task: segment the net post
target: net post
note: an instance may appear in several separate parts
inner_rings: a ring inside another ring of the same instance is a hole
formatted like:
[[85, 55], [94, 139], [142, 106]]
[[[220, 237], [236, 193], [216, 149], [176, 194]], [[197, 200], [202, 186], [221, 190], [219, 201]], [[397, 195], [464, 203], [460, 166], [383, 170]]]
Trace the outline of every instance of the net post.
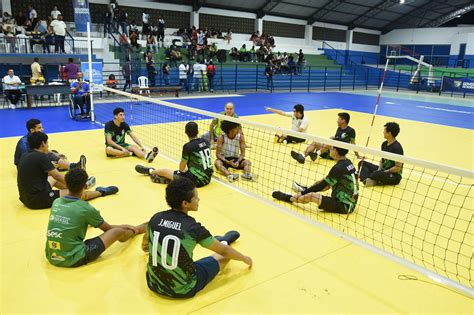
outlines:
[[92, 86], [93, 84], [92, 61], [92, 52], [91, 31], [91, 26], [90, 22], [87, 22], [87, 39], [88, 59], [89, 79], [89, 86], [91, 87], [89, 96], [90, 100], [90, 104], [91, 108], [90, 109], [91, 117], [91, 121], [95, 123], [95, 114], [93, 96]]

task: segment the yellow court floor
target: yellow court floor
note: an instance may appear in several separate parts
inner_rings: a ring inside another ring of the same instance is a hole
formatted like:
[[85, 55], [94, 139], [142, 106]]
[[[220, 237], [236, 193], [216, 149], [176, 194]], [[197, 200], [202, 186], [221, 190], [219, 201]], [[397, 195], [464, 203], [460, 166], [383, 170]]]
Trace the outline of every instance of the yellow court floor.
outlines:
[[[410, 269], [328, 233], [311, 223], [312, 219], [299, 215], [291, 210], [285, 211], [236, 190], [230, 185], [215, 180], [199, 191], [201, 201], [199, 211], [192, 214], [216, 236], [230, 229], [237, 229], [242, 235], [234, 247], [253, 258], [255, 267], [249, 271], [241, 262], [231, 262], [217, 278], [193, 299], [173, 300], [155, 295], [147, 287], [145, 280], [147, 256], [141, 250], [139, 236], [129, 242], [115, 244], [94, 263], [75, 269], [61, 269], [49, 265], [44, 255], [45, 236], [49, 210], [29, 210], [20, 203], [16, 186], [16, 170], [12, 162], [14, 149], [19, 137], [0, 139], [1, 205], [1, 297], [0, 314], [29, 313], [89, 313], [222, 314], [262, 314], [371, 313], [375, 314], [402, 313], [472, 314], [473, 305], [471, 299], [439, 284]], [[134, 165], [142, 162], [136, 158], [108, 159], [104, 155], [102, 130], [50, 134], [50, 147], [65, 153], [74, 161], [83, 153], [88, 157], [88, 174], [96, 176], [98, 185], [117, 185], [121, 189], [117, 195], [90, 201], [110, 224], [137, 224], [147, 221], [154, 213], [168, 208], [164, 199], [164, 186], [155, 184], [134, 171]], [[461, 155], [450, 154], [464, 141], [470, 141], [472, 147], [472, 131], [403, 121], [399, 139], [410, 156], [451, 164], [459, 167], [472, 168], [472, 151]], [[309, 113], [312, 123], [309, 133], [331, 136], [335, 130], [336, 110]], [[365, 143], [367, 114], [352, 113], [354, 123], [350, 123], [358, 132], [358, 143]], [[283, 118], [264, 115], [249, 118], [256, 121], [286, 126], [291, 123]], [[382, 141], [381, 127], [386, 120], [381, 116], [374, 129], [371, 146], [378, 147]], [[154, 167], [176, 168], [177, 164], [160, 155], [153, 163]], [[412, 136], [421, 127], [428, 128], [430, 137], [423, 137], [423, 146]], [[195, 254], [196, 260], [211, 253], [198, 247]], [[88, 238], [100, 234], [98, 230], [90, 228]], [[413, 275], [420, 280], [402, 280], [404, 275]], [[257, 149], [254, 144], [249, 151]]]

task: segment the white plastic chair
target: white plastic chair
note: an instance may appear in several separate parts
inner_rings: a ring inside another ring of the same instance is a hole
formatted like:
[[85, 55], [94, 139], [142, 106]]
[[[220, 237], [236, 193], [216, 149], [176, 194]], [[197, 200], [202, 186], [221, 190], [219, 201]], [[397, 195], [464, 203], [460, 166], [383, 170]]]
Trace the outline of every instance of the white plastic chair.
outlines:
[[[138, 80], [139, 88], [149, 88], [148, 78], [145, 76], [141, 76], [137, 78], [139, 79]], [[150, 92], [149, 90], [145, 90], [146, 93], [150, 94]], [[139, 90], [139, 94], [142, 94], [143, 90]]]

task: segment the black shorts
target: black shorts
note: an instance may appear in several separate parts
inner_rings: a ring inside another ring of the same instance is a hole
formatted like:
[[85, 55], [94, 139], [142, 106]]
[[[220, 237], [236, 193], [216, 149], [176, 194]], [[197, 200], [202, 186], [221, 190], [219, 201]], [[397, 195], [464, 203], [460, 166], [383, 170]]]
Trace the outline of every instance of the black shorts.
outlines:
[[306, 141], [305, 139], [292, 136], [288, 135], [285, 139], [287, 142], [288, 143], [302, 143]]
[[198, 188], [206, 185], [210, 182], [204, 183], [203, 183], [197, 179], [194, 175], [189, 172], [182, 172], [178, 170], [177, 170], [173, 172], [174, 176], [174, 177], [181, 176], [181, 177], [185, 177], [191, 180]]
[[319, 209], [321, 209], [328, 212], [344, 214], [352, 213], [354, 208], [350, 206], [341, 202], [334, 198], [325, 196], [322, 196], [321, 204], [319, 205]]
[[85, 247], [85, 257], [84, 257], [71, 267], [78, 267], [84, 265], [93, 261], [97, 259], [105, 250], [105, 246], [103, 242], [99, 236], [84, 241]]
[[52, 205], [54, 201], [60, 197], [60, 191], [58, 190], [54, 190], [50, 189], [52, 190], [46, 190], [38, 193], [32, 198], [28, 201], [27, 202], [21, 201], [25, 204], [24, 205], [31, 209], [42, 209], [51, 208]]
[[[236, 162], [238, 161], [238, 157], [225, 157], [225, 159], [232, 162]], [[245, 160], [246, 159], [242, 159], [239, 164], [237, 168], [234, 169], [242, 169], [244, 168], [243, 163]], [[223, 165], [226, 169], [231, 168], [235, 168], [229, 165], [224, 162], [223, 161]]]

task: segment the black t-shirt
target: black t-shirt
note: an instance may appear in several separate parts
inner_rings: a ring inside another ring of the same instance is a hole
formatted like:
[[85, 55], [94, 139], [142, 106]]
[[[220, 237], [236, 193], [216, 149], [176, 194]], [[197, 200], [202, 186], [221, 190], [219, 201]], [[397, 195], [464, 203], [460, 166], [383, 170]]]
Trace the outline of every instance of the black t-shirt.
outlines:
[[211, 179], [213, 172], [213, 166], [210, 148], [209, 143], [201, 138], [197, 138], [191, 140], [183, 146], [182, 155], [182, 159], [187, 161], [188, 172], [194, 176], [198, 182], [204, 185], [209, 183]]
[[183, 212], [172, 209], [157, 213], [151, 218], [147, 226], [147, 230], [149, 241], [149, 257], [147, 269], [147, 279], [149, 287], [159, 293], [171, 296], [177, 296], [186, 294], [195, 287], [197, 280], [196, 271], [193, 262], [193, 253], [194, 249], [197, 244], [207, 248], [214, 242], [214, 238], [209, 231], [192, 217]]
[[[394, 140], [396, 141], [389, 145], [388, 146], [388, 141], [384, 141], [381, 146], [381, 150], [383, 151], [401, 155], [405, 155], [403, 149], [401, 145], [398, 141]], [[395, 161], [382, 158], [382, 170], [387, 170], [391, 168], [395, 165]], [[403, 164], [402, 167], [398, 173], [399, 174], [403, 173], [402, 172]]]
[[54, 166], [46, 154], [35, 150], [32, 150], [22, 156], [18, 165], [17, 183], [21, 201], [26, 204], [34, 202], [35, 198], [42, 192], [47, 191], [51, 191], [52, 189], [47, 179], [48, 177], [48, 172], [54, 169]]
[[343, 159], [338, 161], [331, 169], [324, 181], [331, 186], [332, 190], [331, 198], [332, 197], [352, 208], [354, 208], [357, 202], [358, 196], [358, 185], [356, 177], [356, 170], [354, 166], [351, 161], [347, 159]]
[[105, 144], [108, 145], [107, 140], [107, 135], [111, 135], [113, 141], [118, 144], [124, 144], [125, 140], [126, 134], [130, 134], [131, 130], [130, 126], [127, 123], [123, 122], [118, 126], [113, 122], [115, 121], [110, 121], [105, 124]]
[[355, 130], [352, 127], [348, 126], [344, 129], [338, 127], [334, 138], [341, 141], [348, 143], [355, 142], [356, 134]]

